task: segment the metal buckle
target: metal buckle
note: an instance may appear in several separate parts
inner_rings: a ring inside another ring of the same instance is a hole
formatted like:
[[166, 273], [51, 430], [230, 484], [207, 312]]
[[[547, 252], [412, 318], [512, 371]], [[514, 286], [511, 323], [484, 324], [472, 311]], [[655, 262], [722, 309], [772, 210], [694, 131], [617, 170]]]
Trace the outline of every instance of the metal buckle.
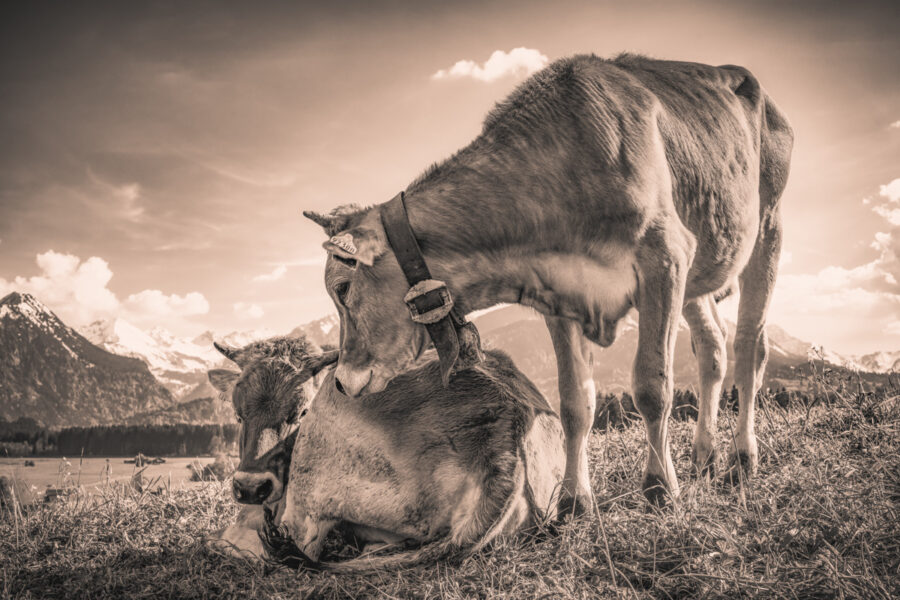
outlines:
[[[404, 298], [410, 312], [411, 317], [414, 322], [422, 324], [432, 324], [438, 322], [449, 314], [454, 305], [452, 298], [446, 284], [442, 281], [430, 279], [426, 279], [411, 287]], [[442, 302], [440, 306], [422, 313], [420, 313], [414, 302], [416, 299], [434, 291], [439, 291], [439, 295]]]

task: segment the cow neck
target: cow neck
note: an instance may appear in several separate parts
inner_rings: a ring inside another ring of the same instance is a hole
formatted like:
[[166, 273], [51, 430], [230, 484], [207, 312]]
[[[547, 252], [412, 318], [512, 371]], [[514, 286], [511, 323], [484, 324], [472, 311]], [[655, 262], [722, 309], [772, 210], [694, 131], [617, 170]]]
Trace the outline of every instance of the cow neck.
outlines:
[[477, 189], [472, 189], [471, 194], [454, 185], [451, 191], [420, 188], [405, 197], [409, 221], [422, 247], [422, 253], [434, 277], [446, 282], [454, 297], [455, 305], [463, 314], [491, 307], [499, 303], [518, 303], [521, 298], [521, 286], [509, 270], [510, 262], [496, 258], [505, 254], [504, 248], [528, 248], [528, 240], [501, 239], [496, 233], [499, 219], [508, 219], [510, 214], [501, 212], [486, 217], [484, 207], [474, 212], [466, 204], [484, 201]]
[[433, 278], [410, 225], [403, 192], [381, 207], [381, 220], [389, 243], [410, 287], [405, 299], [414, 322], [424, 325], [438, 353], [444, 386], [448, 386], [450, 374], [456, 369], [465, 368], [483, 360], [478, 331], [473, 324], [467, 321], [464, 314], [454, 305], [446, 283]]

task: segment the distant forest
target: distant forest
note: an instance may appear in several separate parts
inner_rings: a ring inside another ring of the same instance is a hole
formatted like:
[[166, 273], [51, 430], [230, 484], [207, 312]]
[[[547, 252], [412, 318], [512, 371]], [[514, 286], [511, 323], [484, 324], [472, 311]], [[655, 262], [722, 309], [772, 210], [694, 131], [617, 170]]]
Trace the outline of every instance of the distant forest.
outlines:
[[67, 428], [53, 431], [42, 427], [32, 419], [21, 418], [12, 422], [0, 420], [0, 456], [132, 456], [141, 453], [150, 456], [186, 456], [211, 455], [223, 452], [236, 452], [240, 425], [193, 425], [187, 424], [165, 425], [122, 425]]

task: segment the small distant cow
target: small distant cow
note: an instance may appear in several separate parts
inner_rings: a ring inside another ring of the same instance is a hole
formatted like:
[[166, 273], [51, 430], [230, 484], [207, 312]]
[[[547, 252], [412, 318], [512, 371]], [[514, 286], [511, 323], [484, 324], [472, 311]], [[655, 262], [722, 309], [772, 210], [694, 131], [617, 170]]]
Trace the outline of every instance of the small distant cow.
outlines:
[[[287, 436], [256, 459], [256, 473], [267, 473], [252, 479], [257, 488], [240, 490], [242, 501], [264, 501], [281, 522], [279, 529], [270, 521], [265, 533], [271, 555], [289, 564], [313, 566], [340, 571], [355, 571], [417, 564], [452, 554], [474, 552], [499, 535], [556, 516], [556, 498], [562, 478], [565, 458], [560, 420], [530, 381], [500, 352], [487, 352], [485, 363], [455, 375], [449, 388], [442, 387], [439, 363], [435, 360], [396, 379], [381, 393], [354, 399], [337, 392], [330, 372], [313, 401], [308, 404], [293, 436]], [[419, 545], [417, 549], [389, 555], [328, 564], [318, 562], [327, 533], [339, 525], [364, 542]], [[263, 524], [261, 510], [244, 510], [238, 522], [219, 536], [238, 550], [262, 555], [256, 532]], [[273, 395], [246, 396], [239, 412], [246, 428], [260, 415], [288, 410], [273, 406]], [[286, 463], [290, 464], [286, 493], [282, 495]]]
[[[586, 451], [595, 400], [589, 340], [606, 347], [615, 341], [617, 324], [633, 307], [639, 311], [638, 349], [633, 368], [633, 397], [645, 423], [649, 447], [642, 486], [648, 499], [659, 504], [679, 491], [669, 446], [667, 425], [673, 398], [673, 358], [680, 315], [689, 323], [700, 366], [700, 409], [693, 450], [694, 465], [702, 472], [714, 464], [718, 397], [727, 364], [724, 333], [715, 302], [740, 282], [740, 301], [734, 347], [740, 410], [731, 463], [753, 472], [759, 459], [754, 427], [755, 400], [767, 361], [765, 318], [775, 280], [782, 237], [780, 199], [788, 178], [793, 134], [787, 119], [750, 71], [739, 66], [712, 66], [623, 55], [610, 60], [585, 55], [559, 60], [531, 77], [487, 116], [480, 136], [450, 158], [427, 171], [390, 202], [365, 208], [343, 207], [329, 214], [304, 213], [327, 231], [326, 286], [341, 316], [341, 353], [334, 381], [350, 396], [379, 392], [395, 377], [413, 367], [437, 326], [417, 311], [438, 311], [424, 295], [440, 292], [458, 315], [508, 302], [531, 306], [546, 316], [556, 354], [567, 460], [562, 502], [576, 509], [592, 505]], [[426, 277], [413, 265], [403, 228], [410, 231], [430, 274]]]

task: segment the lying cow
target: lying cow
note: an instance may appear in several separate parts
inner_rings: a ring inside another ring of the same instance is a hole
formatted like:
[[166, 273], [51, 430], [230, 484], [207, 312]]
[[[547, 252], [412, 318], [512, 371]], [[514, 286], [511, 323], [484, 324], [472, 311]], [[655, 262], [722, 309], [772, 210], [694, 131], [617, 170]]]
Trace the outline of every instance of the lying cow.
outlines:
[[263, 550], [256, 531], [263, 523], [263, 504], [279, 514], [290, 458], [291, 442], [299, 419], [317, 389], [315, 376], [325, 367], [337, 360], [337, 351], [323, 352], [304, 338], [279, 337], [252, 343], [238, 350], [216, 343], [216, 349], [240, 367], [240, 371], [229, 369], [209, 370], [208, 377], [213, 386], [231, 399], [241, 428], [240, 437], [240, 463], [233, 477], [233, 495], [237, 501], [249, 505], [241, 511], [235, 524], [215, 534], [214, 545], [224, 550], [263, 556]]
[[[297, 429], [295, 439], [286, 438], [259, 459], [269, 462], [269, 478], [256, 478], [268, 490], [265, 481], [280, 480], [287, 455], [293, 445], [288, 487], [281, 506], [273, 505], [271, 494], [265, 500], [283, 527], [270, 523], [265, 535], [272, 556], [286, 563], [352, 571], [419, 564], [448, 554], [474, 552], [499, 535], [556, 515], [555, 497], [564, 472], [565, 458], [560, 420], [533, 385], [502, 352], [489, 352], [483, 365], [455, 374], [449, 388], [442, 388], [439, 363], [435, 360], [393, 381], [383, 392], [355, 399], [338, 393], [330, 372]], [[326, 535], [338, 525], [363, 541], [393, 544], [410, 543], [420, 545], [417, 550], [338, 563], [318, 564]], [[261, 522], [259, 513], [243, 513], [244, 520], [224, 535], [238, 547], [259, 554], [259, 543], [252, 537]], [[236, 409], [243, 415], [271, 413], [271, 397], [261, 397]], [[249, 490], [250, 496], [261, 498], [266, 494]]]

